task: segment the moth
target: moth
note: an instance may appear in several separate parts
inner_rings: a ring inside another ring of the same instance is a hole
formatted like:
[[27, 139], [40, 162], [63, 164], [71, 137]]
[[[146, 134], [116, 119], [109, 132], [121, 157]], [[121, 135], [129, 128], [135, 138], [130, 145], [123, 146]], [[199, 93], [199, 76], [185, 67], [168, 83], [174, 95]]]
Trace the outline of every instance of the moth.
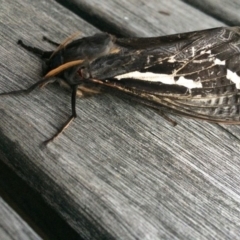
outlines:
[[69, 88], [72, 92], [71, 96], [72, 114], [52, 138], [46, 141], [47, 143], [55, 139], [77, 117], [76, 110], [76, 97], [96, 94], [106, 90], [123, 92], [138, 101], [162, 112], [182, 115], [188, 117], [217, 123], [240, 124], [240, 100], [239, 96], [240, 82], [240, 27], [222, 27], [211, 29], [150, 38], [119, 38], [106, 33], [99, 33], [92, 36], [74, 40], [74, 35], [59, 44], [45, 37], [47, 41], [56, 46], [56, 51], [46, 51], [26, 45], [22, 41], [18, 42], [22, 47], [39, 56], [43, 61], [43, 78], [27, 89], [4, 93], [0, 95], [28, 93], [35, 89], [58, 80], [62, 86]]

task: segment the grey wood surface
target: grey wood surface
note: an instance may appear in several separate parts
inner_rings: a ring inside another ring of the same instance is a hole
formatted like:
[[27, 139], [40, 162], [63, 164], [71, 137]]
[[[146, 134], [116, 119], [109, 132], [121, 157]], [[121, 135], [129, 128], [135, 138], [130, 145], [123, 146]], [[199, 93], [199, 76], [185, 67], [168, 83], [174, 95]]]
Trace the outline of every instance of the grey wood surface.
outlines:
[[212, 16], [223, 21], [228, 24], [233, 25], [240, 25], [239, 10], [239, 4], [240, 6], [239, 0], [229, 0], [231, 1], [225, 0], [183, 0], [183, 1], [192, 5], [198, 8]]
[[[153, 111], [135, 103], [107, 94], [77, 101], [78, 117], [68, 130], [46, 148], [40, 147], [40, 143], [50, 137], [62, 124], [70, 113], [70, 94], [55, 85], [50, 85], [45, 89], [34, 92], [27, 96], [9, 96], [1, 97], [0, 106], [0, 148], [7, 159], [6, 163], [13, 169], [46, 199], [73, 228], [85, 239], [113, 238], [122, 239], [240, 239], [240, 196], [239, 157], [240, 143], [239, 138], [240, 128], [236, 126], [226, 126], [194, 121], [172, 116], [179, 124], [174, 128]], [[1, 7], [0, 12], [1, 41], [0, 45], [1, 61], [0, 90], [5, 92], [29, 86], [40, 79], [41, 67], [40, 60], [17, 46], [16, 42], [19, 38], [38, 47], [52, 49], [50, 45], [40, 40], [43, 34], [59, 42], [70, 34], [80, 29], [85, 36], [99, 31], [59, 4], [51, 0], [34, 1], [28, 0], [12, 2], [5, 0], [0, 0]], [[74, 7], [87, 12], [113, 26], [124, 35], [153, 36], [220, 26], [225, 24], [181, 1], [174, 0], [124, 1], [83, 1], [71, 1]], [[169, 15], [158, 12], [167, 12]]]
[[27, 239], [36, 240], [41, 239], [29, 226], [19, 215], [17, 215], [15, 211], [0, 197], [0, 239], [3, 240], [29, 240]]
[[[222, 26], [223, 23], [210, 18], [198, 10], [178, 0], [172, 0], [168, 1], [160, 0], [152, 0], [148, 1], [142, 0], [120, 0], [122, 1], [114, 0], [106, 0], [102, 1], [94, 0], [89, 1], [87, 0], [68, 0], [67, 3], [72, 3], [72, 9], [76, 10], [78, 9], [86, 12], [103, 20], [108, 24], [113, 26], [121, 33], [125, 35], [144, 37], [155, 36], [177, 33], [177, 32], [192, 31], [206, 28]], [[65, 0], [57, 0], [63, 4], [67, 2]]]

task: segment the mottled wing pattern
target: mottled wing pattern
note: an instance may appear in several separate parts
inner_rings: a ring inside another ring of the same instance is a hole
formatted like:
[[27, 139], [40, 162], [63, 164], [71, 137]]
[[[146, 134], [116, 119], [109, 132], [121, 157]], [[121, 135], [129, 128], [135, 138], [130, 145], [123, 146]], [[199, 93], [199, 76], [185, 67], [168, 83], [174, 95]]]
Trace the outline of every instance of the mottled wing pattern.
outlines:
[[107, 86], [116, 88], [127, 93], [132, 94], [153, 102], [160, 104], [160, 107], [166, 107], [174, 112], [192, 117], [216, 122], [220, 122], [232, 124], [240, 123], [240, 102], [239, 98], [240, 78], [240, 27], [229, 27], [227, 28], [219, 28], [155, 38], [144, 39], [118, 39], [116, 43], [121, 49], [121, 55], [113, 55], [105, 56], [96, 60], [91, 65], [92, 76], [94, 81]]

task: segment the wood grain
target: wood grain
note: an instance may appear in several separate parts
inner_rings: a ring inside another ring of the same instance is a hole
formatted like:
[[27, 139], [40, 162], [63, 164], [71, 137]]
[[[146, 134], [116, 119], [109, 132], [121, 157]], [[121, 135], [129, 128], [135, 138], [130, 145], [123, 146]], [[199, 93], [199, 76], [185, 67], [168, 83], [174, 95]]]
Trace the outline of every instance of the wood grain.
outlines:
[[237, 0], [226, 1], [218, 0], [183, 0], [183, 1], [192, 5], [200, 9], [204, 12], [228, 24], [233, 26], [240, 25], [239, 10], [240, 6], [240, 2]]
[[0, 220], [1, 218], [0, 225], [0, 236], [2, 240], [15, 240], [13, 239], [20, 240], [31, 240], [35, 239], [36, 240], [41, 239], [27, 224], [24, 220], [19, 217], [11, 207], [0, 197]]
[[[15, 96], [1, 97], [0, 106], [0, 147], [7, 159], [6, 163], [13, 169], [46, 199], [73, 228], [85, 239], [115, 238], [123, 239], [236, 239], [240, 234], [239, 222], [240, 218], [239, 135], [239, 126], [228, 127], [173, 117], [179, 124], [173, 127], [151, 110], [127, 100], [108, 95], [102, 95], [87, 99], [78, 99], [77, 104], [78, 118], [60, 138], [46, 148], [40, 147], [40, 143], [54, 134], [67, 118], [70, 112], [70, 95], [54, 84], [40, 91], [36, 91], [27, 96]], [[0, 13], [1, 41], [0, 46], [1, 60], [0, 90], [5, 92], [29, 86], [40, 79], [41, 65], [40, 60], [17, 46], [16, 42], [19, 38], [35, 46], [51, 49], [50, 45], [40, 40], [43, 34], [57, 41], [80, 29], [84, 35], [93, 34], [97, 30], [63, 7], [52, 0], [11, 2], [4, 0], [0, 0], [2, 8]], [[72, 2], [85, 11], [91, 10], [91, 14], [110, 22], [118, 29], [129, 34], [146, 36], [220, 26], [224, 24], [179, 1], [151, 1], [146, 4], [141, 1], [132, 1], [132, 5], [126, 1], [101, 1], [101, 6], [91, 0], [92, 5], [85, 1]], [[156, 11], [163, 10], [171, 13], [169, 18], [161, 14], [155, 15]], [[125, 15], [127, 21], [123, 22]]]
[[[217, 27], [225, 25], [221, 22], [209, 17], [200, 11], [178, 0], [172, 0], [168, 1], [160, 0], [152, 0], [148, 1], [142, 0], [123, 0], [119, 2], [118, 0], [105, 0], [101, 1], [95, 0], [87, 1], [89, 0], [68, 0], [67, 3], [68, 7], [70, 5], [72, 10], [77, 11], [77, 10], [84, 11], [93, 17], [97, 18], [116, 29], [116, 32], [128, 36], [137, 36], [142, 37], [157, 36], [161, 35], [187, 31], [194, 31], [198, 29], [202, 29], [212, 27]], [[66, 5], [65, 0], [56, 0], [59, 2]], [[162, 11], [168, 13], [168, 15], [160, 13]]]

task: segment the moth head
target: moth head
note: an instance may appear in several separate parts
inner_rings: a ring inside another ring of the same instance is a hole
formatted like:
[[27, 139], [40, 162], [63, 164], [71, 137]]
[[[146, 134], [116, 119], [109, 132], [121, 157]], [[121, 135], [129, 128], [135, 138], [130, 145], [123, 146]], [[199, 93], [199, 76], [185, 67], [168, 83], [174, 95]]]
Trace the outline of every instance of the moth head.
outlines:
[[78, 85], [83, 82], [84, 82], [85, 79], [89, 79], [91, 76], [88, 66], [81, 65], [77, 65], [72, 67], [71, 67], [67, 69], [62, 72], [61, 73], [60, 78], [61, 78], [70, 86], [74, 85]]

